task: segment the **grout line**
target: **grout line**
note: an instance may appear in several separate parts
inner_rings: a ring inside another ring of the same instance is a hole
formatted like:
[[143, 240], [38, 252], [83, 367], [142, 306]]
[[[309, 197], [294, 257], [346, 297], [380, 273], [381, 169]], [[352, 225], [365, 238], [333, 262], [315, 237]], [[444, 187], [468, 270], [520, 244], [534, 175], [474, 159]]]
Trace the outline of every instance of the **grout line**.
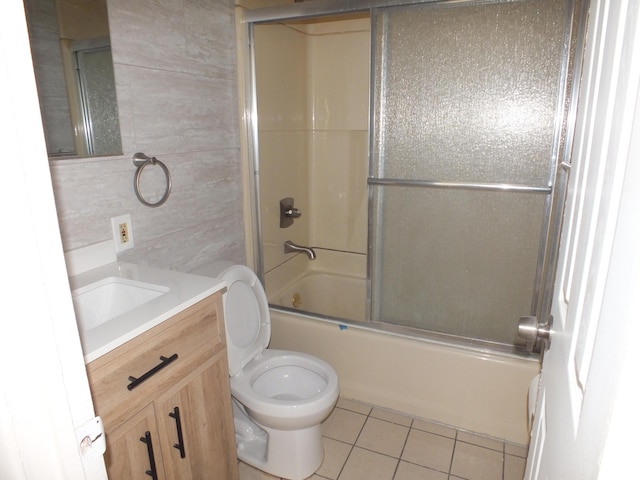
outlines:
[[448, 474], [448, 478], [451, 478], [452, 472], [453, 463], [455, 455], [456, 448], [458, 441], [458, 439], [457, 439], [459, 431], [456, 428], [456, 432], [454, 440], [454, 444], [451, 456], [449, 467], [447, 474]]
[[[351, 445], [349, 452], [336, 478], [339, 479], [343, 472], [345, 467], [348, 462], [351, 455], [356, 445], [357, 441], [360, 436], [369, 417], [372, 410], [372, 408], [369, 408], [369, 411], [366, 416], [365, 420], [362, 425], [358, 434]], [[362, 415], [364, 414], [350, 410], [342, 407], [343, 410]], [[341, 408], [340, 406], [335, 408]]]
[[503, 442], [502, 457], [502, 480], [505, 480], [505, 475], [506, 457], [506, 444], [507, 443]]
[[364, 421], [360, 430], [354, 441], [353, 446], [355, 447], [356, 444], [362, 433], [367, 422], [371, 416], [370, 416], [373, 409], [370, 409], [367, 415], [366, 416], [365, 421]]
[[401, 464], [403, 454], [407, 444], [409, 436], [413, 427], [414, 420], [412, 418], [411, 421], [408, 427], [407, 433], [405, 437], [403, 445], [398, 457], [395, 470], [392, 478], [395, 479], [397, 473], [399, 468], [400, 462]]
[[504, 445], [501, 451], [500, 449], [489, 447], [485, 445], [481, 445], [477, 443], [470, 441], [462, 440], [458, 440], [456, 437], [456, 442], [465, 443], [465, 444], [470, 445], [481, 448], [499, 453], [502, 453], [504, 456]]

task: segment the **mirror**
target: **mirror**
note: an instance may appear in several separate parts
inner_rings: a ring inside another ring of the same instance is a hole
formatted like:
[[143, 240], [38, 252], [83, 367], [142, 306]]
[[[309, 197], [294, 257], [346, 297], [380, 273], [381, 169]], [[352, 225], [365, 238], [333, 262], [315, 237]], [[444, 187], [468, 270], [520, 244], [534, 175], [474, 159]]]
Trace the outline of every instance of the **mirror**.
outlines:
[[106, 0], [24, 0], [35, 74], [49, 158], [100, 156], [121, 154], [122, 150], [110, 42]]

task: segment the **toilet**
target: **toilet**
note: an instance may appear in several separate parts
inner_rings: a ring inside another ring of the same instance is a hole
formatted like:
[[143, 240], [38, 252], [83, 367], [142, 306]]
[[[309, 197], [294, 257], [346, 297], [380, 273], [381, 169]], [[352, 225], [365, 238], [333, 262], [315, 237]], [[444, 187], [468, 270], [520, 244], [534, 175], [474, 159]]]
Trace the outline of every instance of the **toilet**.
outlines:
[[242, 265], [232, 265], [218, 276], [226, 282], [227, 290], [223, 297], [230, 381], [238, 458], [248, 464], [275, 476], [293, 480], [301, 480], [312, 475], [321, 465], [324, 455], [320, 425], [333, 409], [339, 394], [337, 374], [329, 364], [313, 356], [297, 352], [267, 349], [271, 333], [269, 307], [263, 287], [252, 270]]

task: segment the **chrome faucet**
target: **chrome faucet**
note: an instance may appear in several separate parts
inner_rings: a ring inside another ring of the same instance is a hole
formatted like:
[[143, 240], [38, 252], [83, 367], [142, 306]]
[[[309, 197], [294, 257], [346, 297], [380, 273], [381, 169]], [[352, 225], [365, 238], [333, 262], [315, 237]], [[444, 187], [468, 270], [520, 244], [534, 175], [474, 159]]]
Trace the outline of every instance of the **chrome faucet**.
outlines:
[[294, 253], [303, 252], [308, 256], [310, 260], [314, 260], [316, 258], [316, 254], [313, 248], [309, 247], [299, 246], [288, 240], [284, 244], [284, 253]]

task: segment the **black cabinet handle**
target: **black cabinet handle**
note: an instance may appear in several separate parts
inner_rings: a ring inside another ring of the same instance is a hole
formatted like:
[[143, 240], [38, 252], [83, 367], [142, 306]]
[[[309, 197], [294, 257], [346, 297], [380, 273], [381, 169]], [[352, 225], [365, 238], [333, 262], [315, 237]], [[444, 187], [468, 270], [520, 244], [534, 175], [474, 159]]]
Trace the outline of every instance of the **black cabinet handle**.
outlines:
[[177, 443], [172, 446], [180, 451], [180, 457], [183, 458], [186, 456], [183, 438], [182, 428], [179, 409], [176, 405], [173, 412], [169, 413], [169, 416], [175, 419], [178, 439], [178, 443]]
[[151, 437], [150, 431], [146, 431], [145, 436], [140, 438], [140, 441], [146, 444], [147, 448], [148, 455], [149, 457], [150, 469], [145, 471], [146, 474], [150, 476], [154, 480], [158, 480], [156, 468], [155, 459]]
[[127, 389], [131, 390], [136, 387], [159, 371], [167, 366], [178, 358], [178, 354], [176, 353], [168, 357], [160, 356], [161, 363], [160, 363], [148, 371], [138, 378], [131, 376], [128, 377], [128, 379], [131, 383], [127, 385]]

